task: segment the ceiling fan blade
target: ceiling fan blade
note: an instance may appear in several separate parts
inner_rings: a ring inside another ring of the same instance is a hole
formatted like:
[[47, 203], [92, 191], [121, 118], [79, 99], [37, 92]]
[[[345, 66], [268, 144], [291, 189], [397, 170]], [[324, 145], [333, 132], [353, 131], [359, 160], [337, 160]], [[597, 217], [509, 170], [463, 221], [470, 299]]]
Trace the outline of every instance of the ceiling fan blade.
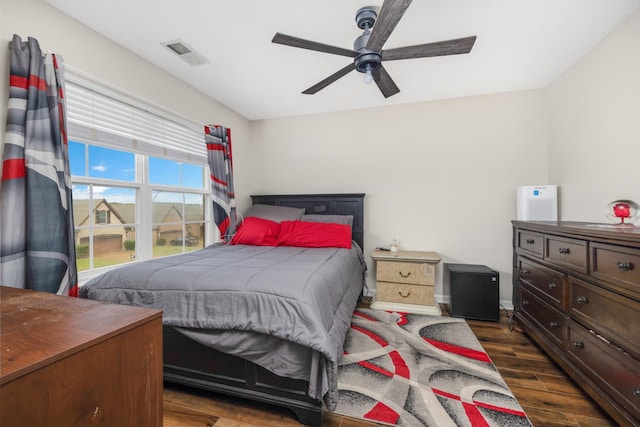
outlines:
[[412, 2], [412, 0], [385, 0], [381, 8], [380, 12], [371, 32], [371, 34], [366, 46], [367, 49], [377, 52], [379, 52], [386, 41], [404, 14], [406, 10]]
[[417, 58], [451, 55], [464, 54], [469, 53], [473, 47], [477, 36], [475, 36], [419, 45], [383, 50], [381, 54], [383, 61]]
[[375, 82], [385, 98], [392, 96], [400, 92], [399, 88], [396, 85], [384, 67], [381, 65], [373, 71], [372, 74]]
[[347, 74], [355, 69], [355, 65], [351, 62], [350, 64], [331, 75], [323, 80], [319, 82], [302, 92], [304, 94], [314, 94]]
[[350, 57], [355, 57], [358, 53], [352, 50], [333, 46], [303, 39], [279, 33], [276, 33], [271, 41], [274, 43], [295, 47], [316, 51]]

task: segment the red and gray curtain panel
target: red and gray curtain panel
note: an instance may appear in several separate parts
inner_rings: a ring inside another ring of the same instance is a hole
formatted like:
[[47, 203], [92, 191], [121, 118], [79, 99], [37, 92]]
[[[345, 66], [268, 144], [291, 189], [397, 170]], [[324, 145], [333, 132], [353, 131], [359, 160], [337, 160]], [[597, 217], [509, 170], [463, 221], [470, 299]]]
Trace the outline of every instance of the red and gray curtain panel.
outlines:
[[212, 191], [214, 220], [219, 230], [220, 238], [226, 242], [230, 241], [236, 230], [236, 211], [233, 178], [231, 137], [231, 130], [225, 127], [214, 125], [205, 125], [205, 140], [207, 148], [208, 161], [211, 172], [211, 183]]
[[5, 140], [3, 149], [2, 172], [0, 187], [0, 284], [66, 295], [77, 296], [78, 287], [74, 235], [74, 228], [66, 127], [66, 109], [62, 57], [54, 54], [42, 55], [37, 39], [31, 38], [24, 42], [15, 34], [10, 44], [10, 83]]

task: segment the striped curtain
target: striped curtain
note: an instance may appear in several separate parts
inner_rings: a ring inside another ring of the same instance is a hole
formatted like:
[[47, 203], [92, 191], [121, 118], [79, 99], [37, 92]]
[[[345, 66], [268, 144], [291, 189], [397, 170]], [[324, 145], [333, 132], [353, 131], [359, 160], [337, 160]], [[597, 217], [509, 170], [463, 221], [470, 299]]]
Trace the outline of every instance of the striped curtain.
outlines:
[[234, 234], [236, 230], [236, 213], [232, 163], [231, 130], [225, 127], [214, 125], [207, 125], [205, 128], [205, 140], [207, 148], [208, 161], [211, 172], [211, 180], [214, 220], [218, 228], [221, 238], [224, 242], [228, 242]]
[[78, 290], [68, 152], [66, 129], [66, 112], [62, 57], [54, 54], [43, 55], [36, 39], [29, 37], [25, 43], [15, 34], [10, 44], [10, 82], [6, 132], [3, 152], [0, 191], [0, 283], [13, 287], [30, 289], [66, 295], [77, 296]]

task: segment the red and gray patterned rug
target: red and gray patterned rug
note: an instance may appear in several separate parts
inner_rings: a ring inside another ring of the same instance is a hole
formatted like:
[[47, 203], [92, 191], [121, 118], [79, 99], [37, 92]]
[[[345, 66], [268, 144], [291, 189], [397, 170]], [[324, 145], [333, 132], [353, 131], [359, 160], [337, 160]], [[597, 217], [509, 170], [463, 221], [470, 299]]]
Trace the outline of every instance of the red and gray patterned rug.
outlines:
[[464, 319], [387, 312], [378, 310], [357, 309], [345, 342], [345, 353], [340, 362], [338, 378], [339, 403], [335, 413], [404, 427], [488, 426], [532, 426], [526, 415]]

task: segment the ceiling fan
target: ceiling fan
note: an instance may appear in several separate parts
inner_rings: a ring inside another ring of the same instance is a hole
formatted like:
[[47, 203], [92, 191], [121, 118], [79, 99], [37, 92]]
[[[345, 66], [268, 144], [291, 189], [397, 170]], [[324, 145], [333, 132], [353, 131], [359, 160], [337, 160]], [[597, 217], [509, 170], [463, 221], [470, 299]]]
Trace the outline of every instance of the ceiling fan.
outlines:
[[470, 52], [476, 40], [475, 36], [411, 46], [382, 50], [383, 46], [413, 0], [385, 0], [378, 15], [376, 6], [368, 6], [360, 8], [356, 14], [357, 27], [365, 31], [355, 40], [353, 50], [333, 46], [278, 33], [273, 38], [271, 42], [290, 46], [354, 58], [353, 62], [302, 92], [304, 94], [314, 94], [354, 70], [365, 74], [365, 83], [375, 82], [386, 99], [400, 91], [382, 64], [382, 61], [441, 56], [448, 55], [465, 54]]

